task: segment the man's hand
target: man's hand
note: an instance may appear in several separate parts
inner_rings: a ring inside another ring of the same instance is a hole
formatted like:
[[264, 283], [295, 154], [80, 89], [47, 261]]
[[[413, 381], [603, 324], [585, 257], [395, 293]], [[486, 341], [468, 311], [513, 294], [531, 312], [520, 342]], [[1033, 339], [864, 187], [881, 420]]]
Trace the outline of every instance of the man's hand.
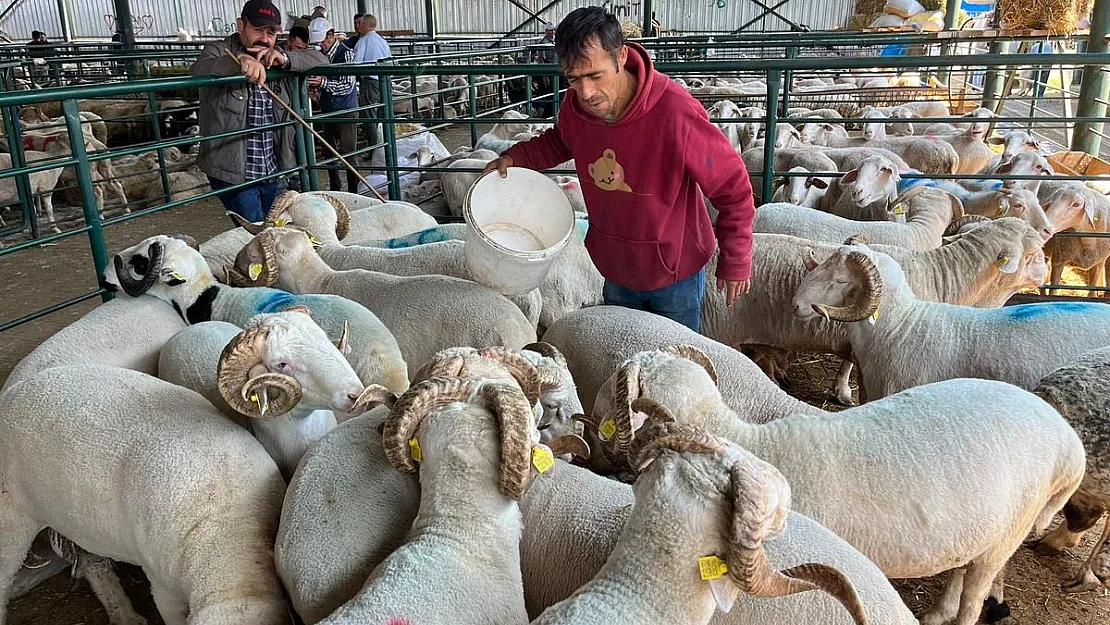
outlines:
[[242, 73], [250, 82], [260, 84], [265, 84], [266, 76], [266, 69], [258, 60], [251, 56], [246, 54], [240, 54], [238, 59]]
[[503, 155], [498, 158], [488, 163], [484, 169], [483, 174], [496, 168], [502, 178], [507, 178], [507, 168], [514, 166], [513, 165], [513, 158], [508, 155]]
[[287, 60], [287, 56], [281, 51], [276, 48], [255, 46], [247, 48], [247, 51], [256, 57], [258, 61], [266, 68], [283, 67]]
[[739, 297], [749, 292], [751, 283], [750, 279], [741, 281], [730, 281], [717, 278], [717, 292], [726, 292], [726, 303], [727, 307], [732, 307]]

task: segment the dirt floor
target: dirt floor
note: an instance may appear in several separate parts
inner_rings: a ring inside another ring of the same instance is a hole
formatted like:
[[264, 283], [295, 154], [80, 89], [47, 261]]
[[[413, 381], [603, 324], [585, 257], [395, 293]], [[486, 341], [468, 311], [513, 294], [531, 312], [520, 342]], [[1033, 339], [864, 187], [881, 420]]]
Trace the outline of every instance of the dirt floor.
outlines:
[[[1019, 549], [1007, 571], [1006, 597], [1014, 613], [1004, 622], [1010, 625], [1103, 625], [1110, 622], [1110, 590], [1071, 595], [1060, 592], [1060, 583], [1070, 578], [1087, 556], [1095, 538], [1092, 534], [1083, 544], [1064, 555], [1052, 557], [1035, 556], [1028, 548]], [[0, 321], [10, 320], [59, 301], [91, 291], [96, 287], [87, 237], [78, 237], [0, 259]], [[12, 625], [108, 625], [107, 615], [84, 581], [73, 581], [63, 572], [9, 605], [8, 622]], [[108, 230], [109, 250], [118, 250], [153, 234], [183, 232], [202, 240], [230, 227], [219, 202], [210, 200], [138, 220]], [[92, 300], [0, 334], [0, 380], [5, 379], [14, 365], [39, 343], [95, 306], [98, 300]], [[830, 410], [840, 409], [829, 392], [839, 364], [835, 358], [803, 355], [792, 362], [787, 390], [798, 398]], [[141, 569], [121, 563], [118, 567], [125, 588], [139, 612], [153, 625], [161, 624]], [[941, 590], [943, 576], [934, 579], [899, 581], [895, 585], [915, 614], [923, 610]], [[469, 131], [462, 128], [440, 136], [450, 149], [469, 141]]]

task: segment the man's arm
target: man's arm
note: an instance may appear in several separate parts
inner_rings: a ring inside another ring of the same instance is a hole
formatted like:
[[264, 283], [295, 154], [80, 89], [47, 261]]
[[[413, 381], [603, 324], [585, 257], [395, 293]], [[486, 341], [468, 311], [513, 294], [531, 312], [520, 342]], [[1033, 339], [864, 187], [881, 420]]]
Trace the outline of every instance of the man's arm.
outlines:
[[509, 156], [512, 160], [510, 166], [525, 167], [539, 171], [551, 168], [568, 160], [573, 156], [565, 143], [559, 130], [559, 126], [557, 123], [553, 128], [549, 129], [538, 136], [526, 142], [519, 142], [504, 152], [502, 156]]
[[717, 267], [717, 278], [729, 282], [741, 282], [751, 278], [751, 254], [753, 239], [752, 230], [755, 214], [754, 198], [749, 178], [743, 161], [719, 129], [708, 121], [708, 115], [704, 111], [689, 121], [686, 162], [687, 171], [718, 211], [716, 230], [720, 251]]
[[242, 73], [239, 63], [224, 52], [229, 49], [226, 42], [221, 41], [207, 44], [202, 49], [198, 58], [188, 69], [191, 76], [217, 76], [224, 77], [238, 75]]
[[313, 49], [308, 49], [304, 50], [291, 50], [286, 52], [289, 64], [287, 70], [295, 72], [302, 72], [319, 66], [328, 64], [330, 59], [321, 52]]

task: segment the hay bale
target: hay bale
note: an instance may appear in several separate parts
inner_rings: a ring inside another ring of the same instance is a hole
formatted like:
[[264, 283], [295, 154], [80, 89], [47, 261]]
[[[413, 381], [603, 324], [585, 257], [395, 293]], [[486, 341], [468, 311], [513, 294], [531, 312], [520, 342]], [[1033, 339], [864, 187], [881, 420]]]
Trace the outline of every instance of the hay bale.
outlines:
[[1005, 2], [1001, 4], [999, 16], [1002, 29], [1032, 29], [1047, 30], [1057, 34], [1069, 34], [1076, 31], [1079, 20], [1090, 15], [1093, 0], [1023, 0], [1019, 2]]
[[857, 0], [855, 7], [855, 14], [864, 15], [878, 13], [883, 13], [887, 0]]
[[946, 7], [946, 0], [917, 0], [927, 11], [945, 11]]
[[860, 30], [867, 27], [878, 17], [883, 14], [880, 12], [873, 12], [875, 13], [859, 14], [850, 16], [846, 26], [847, 30]]
[[627, 39], [632, 38], [638, 38], [642, 37], [642, 27], [639, 25], [631, 21], [626, 21], [621, 26], [622, 35]]

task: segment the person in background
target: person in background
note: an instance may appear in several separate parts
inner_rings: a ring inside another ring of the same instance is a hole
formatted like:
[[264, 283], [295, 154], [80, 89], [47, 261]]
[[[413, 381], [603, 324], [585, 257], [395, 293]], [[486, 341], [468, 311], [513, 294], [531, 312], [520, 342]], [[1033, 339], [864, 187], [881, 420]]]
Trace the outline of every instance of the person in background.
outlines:
[[302, 26], [296, 26], [290, 29], [285, 45], [285, 49], [290, 50], [308, 50], [310, 35], [309, 29]]
[[[267, 85], [282, 102], [289, 104], [293, 83], [288, 79], [267, 83], [266, 71], [271, 68], [300, 72], [328, 63], [328, 59], [318, 50], [279, 50], [275, 46], [281, 23], [281, 14], [270, 0], [249, 0], [244, 5], [237, 23], [237, 32], [224, 39], [206, 44], [189, 71], [192, 76], [231, 76], [242, 74], [249, 82], [200, 88], [199, 126], [204, 137], [291, 121], [290, 115], [261, 85]], [[256, 181], [243, 188], [217, 194], [227, 209], [252, 222], [262, 221], [276, 197], [286, 186], [282, 179], [270, 177], [276, 172], [298, 167], [295, 152], [295, 126], [289, 125], [276, 129], [261, 130], [225, 138], [201, 142], [197, 162], [215, 192], [245, 182]]]
[[349, 48], [353, 51], [362, 35], [364, 31], [362, 30], [360, 25], [364, 14], [360, 13], [356, 13], [353, 17], [354, 36], [349, 36], [343, 40], [343, 45]]
[[[551, 117], [553, 113], [553, 100], [552, 96], [554, 83], [554, 77], [550, 75], [539, 75], [533, 77], [533, 108], [535, 116], [544, 118]], [[530, 62], [534, 64], [553, 64], [557, 61], [554, 49], [554, 41], [556, 26], [552, 21], [545, 24], [544, 36], [536, 45], [541, 47], [533, 51]]]
[[[380, 62], [391, 57], [391, 52], [387, 42], [376, 32], [377, 18], [372, 14], [365, 14], [356, 26], [360, 37], [354, 49], [354, 63]], [[364, 75], [359, 77], [359, 106], [368, 106], [381, 103], [379, 78], [375, 75]], [[382, 142], [377, 123], [368, 122], [363, 125], [364, 134], [371, 146]], [[367, 118], [380, 117], [382, 113], [381, 109], [362, 110], [362, 116]], [[371, 159], [376, 149], [370, 152]]]
[[[584, 245], [604, 279], [604, 303], [652, 312], [673, 319], [698, 332], [708, 262], [720, 246], [716, 275], [717, 290], [725, 292], [728, 306], [749, 290], [755, 209], [751, 185], [743, 162], [699, 102], [667, 76], [655, 70], [647, 50], [634, 42], [624, 42], [618, 20], [600, 7], [584, 7], [571, 12], [557, 27], [556, 56], [570, 86], [554, 127], [530, 141], [517, 143], [486, 167], [486, 172], [496, 169], [504, 177], [513, 165], [542, 171], [574, 158], [591, 220]], [[714, 230], [702, 194], [720, 211]]]
[[[358, 91], [354, 75], [344, 76], [313, 76], [308, 79], [309, 86], [318, 90], [321, 113], [326, 113], [354, 109], [358, 104]], [[329, 27], [323, 33], [318, 30], [310, 30], [309, 44], [319, 44], [320, 49], [333, 65], [352, 62], [353, 52], [338, 41], [335, 30]], [[325, 140], [345, 156], [353, 152], [357, 146], [357, 126], [353, 123], [322, 123], [321, 134]], [[329, 168], [328, 173], [330, 190], [342, 191], [340, 171]], [[358, 193], [360, 180], [353, 172], [346, 171], [347, 191], [351, 193]]]

